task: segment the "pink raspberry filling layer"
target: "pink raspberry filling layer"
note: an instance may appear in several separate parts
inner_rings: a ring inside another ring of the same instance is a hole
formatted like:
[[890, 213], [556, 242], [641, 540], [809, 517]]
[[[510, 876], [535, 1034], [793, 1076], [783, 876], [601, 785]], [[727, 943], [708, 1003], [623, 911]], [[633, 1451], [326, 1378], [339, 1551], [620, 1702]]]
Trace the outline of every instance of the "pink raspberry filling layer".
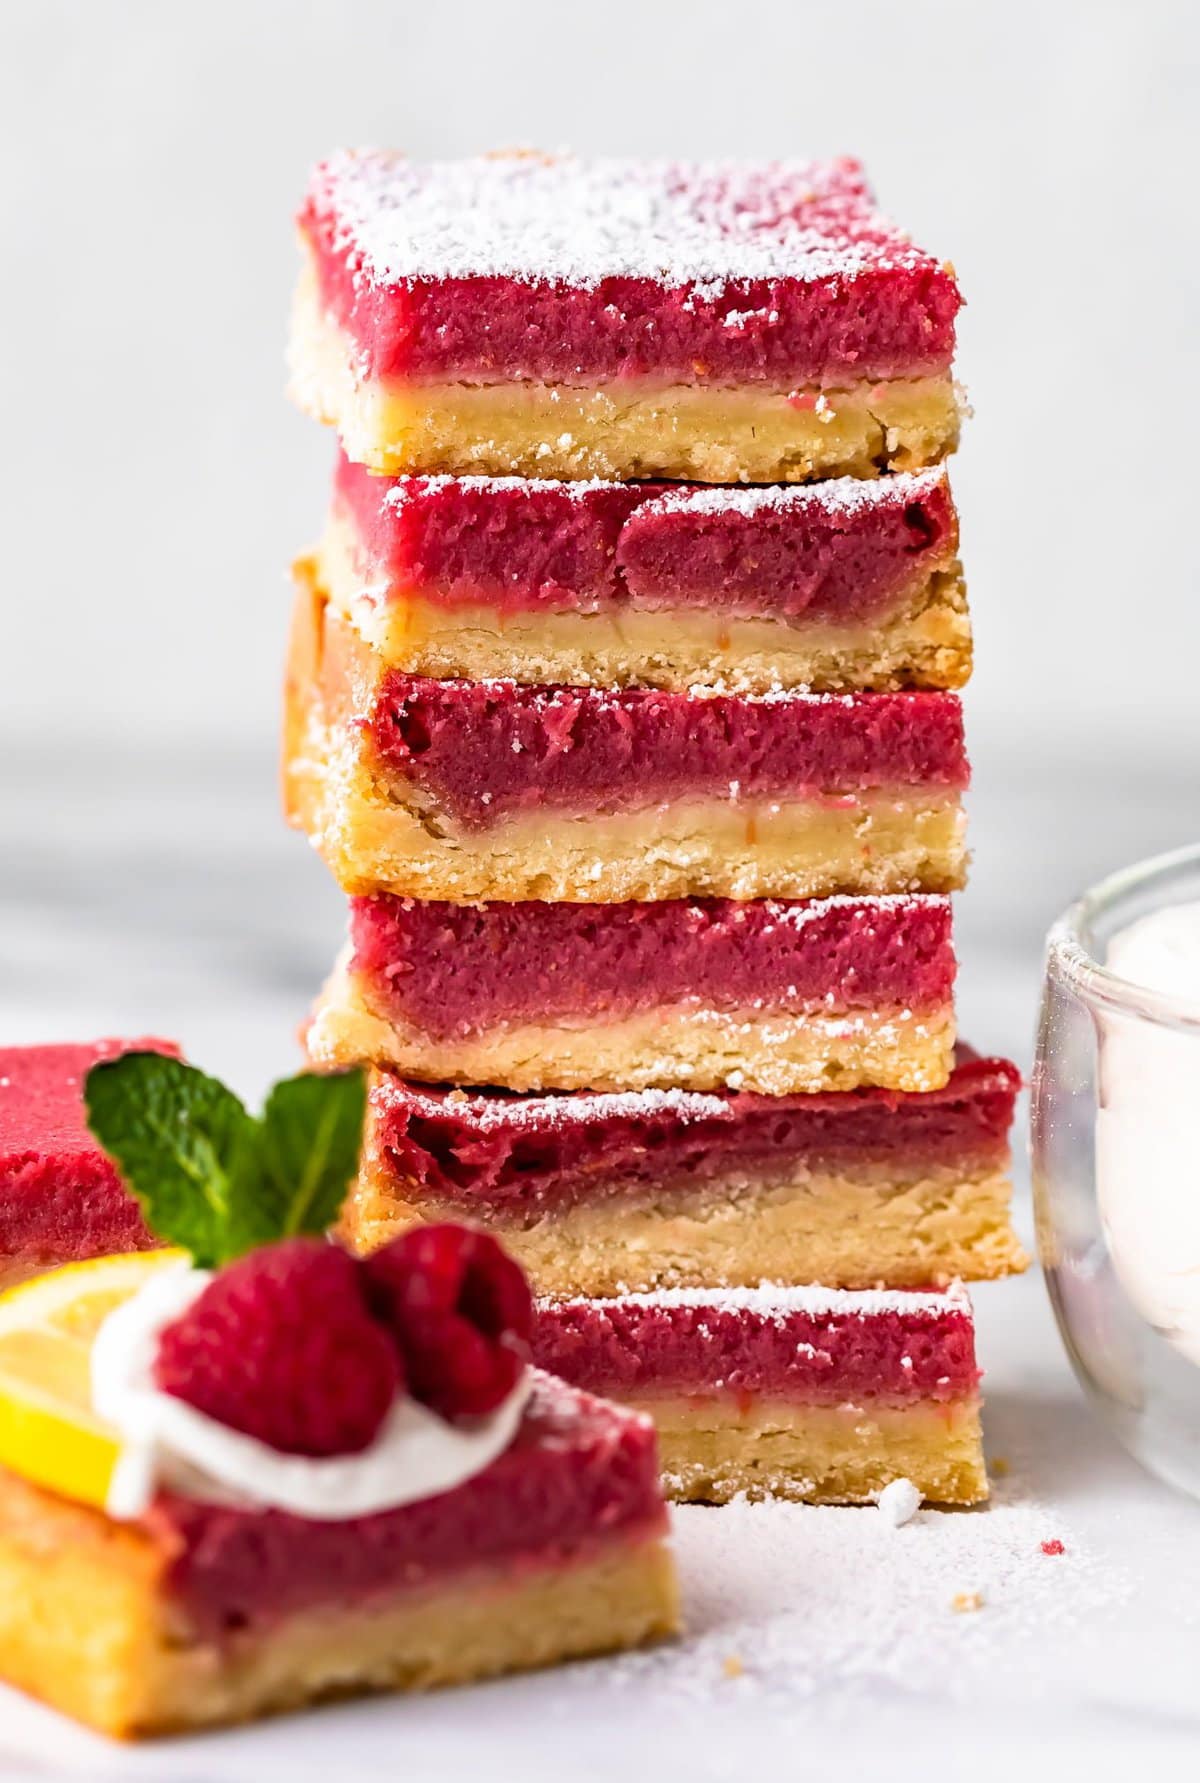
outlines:
[[933, 567], [951, 562], [957, 545], [957, 519], [944, 471], [900, 474], [870, 482], [847, 478], [809, 486], [713, 489], [475, 477], [377, 477], [340, 455], [335, 478], [335, 510], [353, 526], [361, 575], [374, 581], [385, 577], [390, 595], [412, 593], [447, 605], [485, 603], [509, 611], [540, 609], [590, 611], [619, 602], [653, 610], [716, 606], [728, 614], [774, 616], [814, 623], [865, 623], [878, 618]]
[[352, 966], [394, 1018], [441, 1037], [482, 1032], [497, 1025], [579, 1016], [608, 1020], [641, 1010], [691, 1002], [724, 1010], [934, 1008], [950, 998], [955, 972], [949, 899], [933, 895], [791, 901], [674, 900], [597, 906], [534, 902], [467, 906], [378, 895], [350, 899]]
[[942, 373], [951, 362], [960, 296], [952, 270], [918, 248], [877, 211], [862, 168], [855, 160], [730, 164], [503, 156], [421, 164], [382, 150], [337, 154], [316, 169], [297, 221], [315, 256], [320, 300], [356, 347], [361, 372], [368, 377], [492, 382], [527, 379], [576, 385], [640, 377], [685, 384], [839, 385]]
[[969, 779], [958, 696], [943, 692], [840, 694], [779, 693], [756, 698], [640, 690], [434, 680], [391, 670], [382, 678], [370, 724], [380, 764], [424, 792], [465, 827], [482, 829], [507, 816], [548, 807], [592, 813], [628, 809], [690, 797], [734, 800], [841, 797], [878, 789], [958, 793]]
[[822, 1403], [870, 1400], [952, 1402], [973, 1393], [978, 1383], [971, 1304], [963, 1289], [937, 1294], [906, 1291], [841, 1291], [817, 1287], [781, 1288], [765, 1285], [759, 1289], [669, 1290], [614, 1299], [540, 1301], [533, 1349], [538, 1364], [585, 1390], [628, 1398], [674, 1395], [744, 1394]]
[[131, 1051], [156, 1051], [179, 1056], [174, 1043], [159, 1039], [105, 1039], [92, 1043], [0, 1049], [0, 1263], [48, 1266], [112, 1252], [150, 1248], [154, 1242], [132, 1197], [125, 1190], [116, 1171], [87, 1130], [83, 1101], [83, 1083], [91, 1066]]
[[435, 1589], [477, 1569], [507, 1572], [572, 1564], [603, 1542], [659, 1536], [665, 1529], [654, 1433], [646, 1421], [539, 1376], [515, 1441], [487, 1469], [452, 1490], [395, 1509], [340, 1521], [313, 1521], [273, 1509], [257, 1511], [204, 1502], [167, 1491], [157, 1495], [145, 1522], [169, 1553], [168, 1584], [202, 1637], [219, 1638], [314, 1607], [366, 1604], [401, 1590]]
[[844, 1170], [896, 1163], [907, 1171], [943, 1165], [968, 1167], [1005, 1160], [1020, 1078], [1015, 1066], [1002, 1059], [981, 1059], [960, 1047], [954, 1072], [944, 1089], [919, 1094], [871, 1090], [777, 1097], [729, 1092], [707, 1094], [654, 1090], [624, 1094], [580, 1093], [518, 1096], [492, 1090], [469, 1094], [413, 1084], [389, 1071], [376, 1072], [371, 1088], [372, 1150], [377, 1163], [423, 1195], [470, 1213], [475, 1208], [514, 1217], [675, 1186], [700, 1185], [739, 1166], [770, 1174], [803, 1164], [815, 1170]]

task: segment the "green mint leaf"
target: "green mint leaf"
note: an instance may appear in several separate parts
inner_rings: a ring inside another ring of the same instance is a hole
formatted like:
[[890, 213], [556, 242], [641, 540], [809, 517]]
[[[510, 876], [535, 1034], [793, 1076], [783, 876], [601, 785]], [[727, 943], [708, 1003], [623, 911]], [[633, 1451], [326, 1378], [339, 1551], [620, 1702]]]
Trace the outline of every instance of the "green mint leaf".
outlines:
[[226, 1260], [234, 1203], [245, 1195], [251, 1153], [256, 1149], [256, 1124], [239, 1099], [221, 1083], [182, 1061], [155, 1053], [131, 1053], [91, 1068], [84, 1089], [89, 1130], [116, 1164], [126, 1184], [140, 1204], [148, 1226], [161, 1239], [189, 1250], [198, 1266], [214, 1266]]
[[366, 1079], [362, 1070], [334, 1075], [303, 1074], [276, 1084], [268, 1096], [258, 1127], [254, 1185], [238, 1183], [233, 1226], [238, 1251], [285, 1236], [323, 1233], [335, 1220], [358, 1168], [366, 1103]]

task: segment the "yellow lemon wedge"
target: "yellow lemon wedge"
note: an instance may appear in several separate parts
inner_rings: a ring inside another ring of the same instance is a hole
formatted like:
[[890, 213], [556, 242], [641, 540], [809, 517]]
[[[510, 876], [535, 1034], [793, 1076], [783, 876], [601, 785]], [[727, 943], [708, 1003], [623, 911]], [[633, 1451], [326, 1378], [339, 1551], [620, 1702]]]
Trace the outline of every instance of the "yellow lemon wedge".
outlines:
[[62, 1496], [103, 1507], [120, 1445], [115, 1431], [96, 1416], [91, 1407], [90, 1346], [104, 1318], [139, 1289], [155, 1271], [177, 1263], [182, 1252], [170, 1250], [114, 1255], [78, 1262], [29, 1280], [0, 1295], [0, 1465]]

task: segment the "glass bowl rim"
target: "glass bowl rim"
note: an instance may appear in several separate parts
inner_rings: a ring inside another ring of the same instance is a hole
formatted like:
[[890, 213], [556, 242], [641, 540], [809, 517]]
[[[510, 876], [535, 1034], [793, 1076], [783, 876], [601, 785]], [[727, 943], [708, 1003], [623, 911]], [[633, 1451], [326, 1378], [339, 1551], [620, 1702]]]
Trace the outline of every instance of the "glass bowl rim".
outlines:
[[1147, 858], [1113, 872], [1090, 887], [1061, 913], [1049, 930], [1046, 947], [1047, 971], [1072, 984], [1086, 1001], [1102, 1004], [1157, 1024], [1200, 1034], [1200, 1000], [1179, 998], [1140, 986], [1114, 972], [1097, 959], [1081, 937], [1088, 925], [1120, 899], [1190, 866], [1200, 870], [1200, 842]]

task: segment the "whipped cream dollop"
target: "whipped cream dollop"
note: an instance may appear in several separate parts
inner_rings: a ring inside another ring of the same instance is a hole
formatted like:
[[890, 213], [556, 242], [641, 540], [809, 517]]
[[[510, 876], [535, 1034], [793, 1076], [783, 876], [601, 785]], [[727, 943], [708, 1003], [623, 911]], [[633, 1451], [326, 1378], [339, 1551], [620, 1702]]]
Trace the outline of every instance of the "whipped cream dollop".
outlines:
[[154, 1272], [140, 1290], [103, 1320], [91, 1352], [91, 1387], [94, 1412], [119, 1433], [121, 1444], [105, 1507], [114, 1519], [140, 1516], [159, 1485], [171, 1485], [193, 1497], [256, 1509], [273, 1507], [313, 1520], [340, 1520], [394, 1508], [451, 1490], [487, 1468], [509, 1445], [517, 1432], [533, 1381], [526, 1368], [507, 1398], [484, 1418], [456, 1427], [414, 1400], [399, 1396], [374, 1440], [366, 1449], [344, 1456], [314, 1458], [284, 1453], [218, 1422], [154, 1385], [153, 1371], [160, 1332], [192, 1303], [211, 1279], [211, 1273], [183, 1263]]
[[[1200, 1366], [1200, 1031], [1176, 1031], [1114, 1010], [1100, 1016], [1100, 1098], [1096, 1134], [1096, 1165], [1099, 1208], [1114, 1269], [1128, 1297], [1148, 1321], [1181, 1353]], [[1200, 902], [1190, 902], [1148, 914], [1115, 935], [1108, 945], [1105, 963], [1112, 972], [1133, 984], [1200, 1007]]]

